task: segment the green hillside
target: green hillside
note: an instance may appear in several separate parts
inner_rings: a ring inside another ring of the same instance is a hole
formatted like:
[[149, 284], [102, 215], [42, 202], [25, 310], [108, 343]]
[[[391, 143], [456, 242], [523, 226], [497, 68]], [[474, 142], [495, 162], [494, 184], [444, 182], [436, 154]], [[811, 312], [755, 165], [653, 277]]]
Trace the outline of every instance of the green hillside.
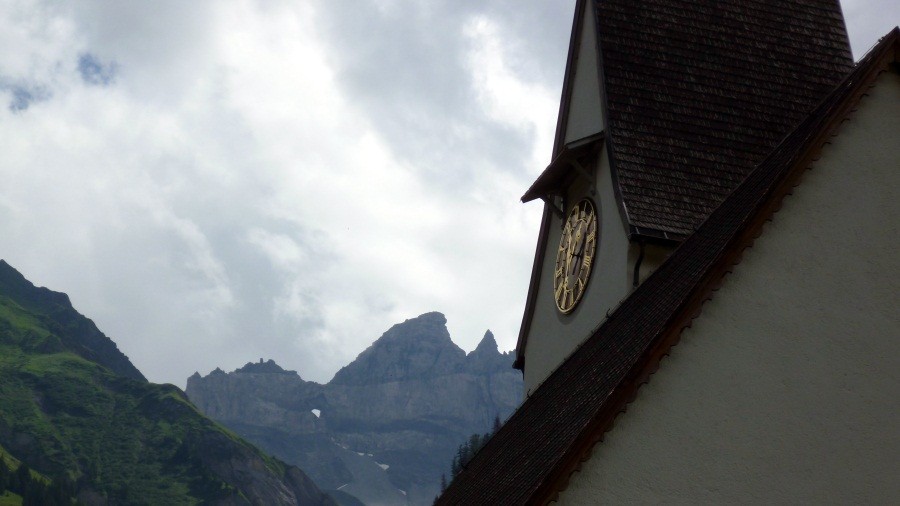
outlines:
[[[204, 503], [305, 504], [331, 504], [302, 472], [266, 455], [199, 413], [176, 386], [150, 384], [138, 375], [123, 376], [84, 356], [103, 356], [96, 351], [107, 346], [94, 335], [88, 348], [77, 331], [93, 332], [96, 328], [71, 316], [74, 309], [64, 307], [56, 293], [45, 308], [34, 291], [47, 290], [35, 288], [4, 262], [0, 261], [0, 451], [11, 464], [20, 461], [45, 476], [71, 480], [80, 501], [89, 504], [160, 504], [171, 505]], [[0, 502], [18, 503], [16, 498], [0, 491]], [[112, 357], [120, 370], [130, 370], [117, 356]], [[62, 314], [65, 321], [53, 317]]]

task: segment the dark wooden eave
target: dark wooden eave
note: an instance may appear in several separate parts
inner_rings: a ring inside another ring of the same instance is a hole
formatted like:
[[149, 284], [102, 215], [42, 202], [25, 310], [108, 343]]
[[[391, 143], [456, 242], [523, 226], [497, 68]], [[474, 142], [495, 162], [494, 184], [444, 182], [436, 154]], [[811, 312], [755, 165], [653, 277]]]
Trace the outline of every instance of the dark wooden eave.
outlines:
[[589, 155], [596, 154], [600, 149], [605, 134], [601, 132], [566, 144], [555, 158], [545, 169], [520, 199], [524, 203], [540, 198], [545, 199], [550, 196], [562, 194], [570, 179], [579, 175], [591, 180], [593, 176], [583, 165], [582, 160]]
[[674, 254], [612, 313], [608, 320], [533, 393], [453, 481], [436, 503], [440, 505], [544, 504], [554, 499], [582, 460], [625, 407], [679, 337], [739, 258], [744, 249], [763, 231], [763, 225], [779, 207], [782, 199], [798, 184], [801, 176], [881, 72], [895, 70], [900, 52], [900, 29], [896, 28], [886, 35], [824, 101], [798, 125], [679, 248]]

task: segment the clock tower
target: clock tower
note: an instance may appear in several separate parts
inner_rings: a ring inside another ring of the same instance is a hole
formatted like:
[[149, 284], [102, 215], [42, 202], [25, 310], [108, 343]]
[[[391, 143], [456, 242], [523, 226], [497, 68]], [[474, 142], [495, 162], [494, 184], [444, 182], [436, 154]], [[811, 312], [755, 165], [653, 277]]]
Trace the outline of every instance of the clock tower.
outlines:
[[[551, 161], [522, 197], [523, 202], [542, 200], [544, 208], [527, 299], [517, 345], [515, 367], [524, 372], [526, 393], [530, 393], [605, 321], [607, 314], [666, 259], [673, 251], [852, 67], [852, 57], [838, 0], [759, 0], [752, 5], [742, 0], [686, 2], [674, 10], [671, 0], [577, 0]], [[806, 26], [784, 22], [800, 16], [816, 25], [819, 36], [810, 36]]]

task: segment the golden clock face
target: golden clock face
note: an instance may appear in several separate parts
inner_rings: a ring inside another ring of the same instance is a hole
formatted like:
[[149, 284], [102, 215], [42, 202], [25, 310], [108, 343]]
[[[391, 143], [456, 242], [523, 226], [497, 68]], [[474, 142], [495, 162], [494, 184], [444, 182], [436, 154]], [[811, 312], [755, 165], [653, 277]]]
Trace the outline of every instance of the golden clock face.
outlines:
[[574, 310], [584, 294], [591, 273], [597, 241], [597, 217], [593, 203], [588, 199], [583, 199], [575, 205], [569, 213], [563, 229], [557, 254], [554, 278], [554, 290], [556, 305], [562, 313], [567, 314]]

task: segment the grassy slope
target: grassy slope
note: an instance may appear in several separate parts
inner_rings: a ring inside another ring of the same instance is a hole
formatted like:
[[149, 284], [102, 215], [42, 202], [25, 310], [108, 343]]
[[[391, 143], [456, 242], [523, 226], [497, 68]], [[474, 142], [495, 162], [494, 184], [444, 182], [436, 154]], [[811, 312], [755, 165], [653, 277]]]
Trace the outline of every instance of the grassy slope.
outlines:
[[[9, 491], [0, 492], [0, 506], [20, 506], [22, 502], [22, 497]], [[18, 468], [20, 462], [9, 454], [1, 444], [0, 447], [0, 460], [4, 461], [9, 469], [14, 470]]]
[[4, 492], [0, 494], [0, 506], [20, 506], [22, 503], [22, 497], [18, 495], [11, 492]]
[[[95, 490], [124, 502], [144, 502], [148, 504], [193, 504], [203, 500], [230, 496], [234, 489], [211, 474], [201, 460], [202, 449], [196, 441], [210, 439], [195, 436], [212, 432], [220, 439], [229, 439], [240, 447], [250, 447], [230, 432], [199, 414], [178, 389], [170, 385], [154, 385], [115, 375], [103, 367], [64, 350], [57, 337], [42, 324], [42, 317], [25, 310], [10, 298], [0, 295], [0, 445], [33, 468], [49, 476], [68, 472], [73, 478], [87, 477]], [[284, 464], [264, 456], [265, 465], [277, 475], [284, 475]]]

